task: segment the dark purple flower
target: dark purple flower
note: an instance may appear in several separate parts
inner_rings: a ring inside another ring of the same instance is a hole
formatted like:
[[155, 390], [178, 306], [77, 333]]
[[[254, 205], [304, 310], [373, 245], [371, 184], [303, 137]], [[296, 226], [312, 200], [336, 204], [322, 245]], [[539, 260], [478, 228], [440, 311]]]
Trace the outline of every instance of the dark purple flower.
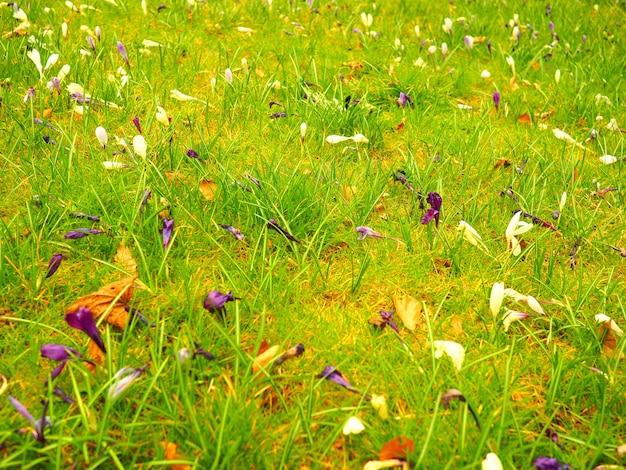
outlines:
[[162, 235], [164, 250], [167, 251], [171, 238], [174, 225], [174, 219], [169, 219], [163, 218], [163, 226]]
[[297, 357], [303, 354], [305, 348], [303, 344], [298, 344], [291, 348], [284, 353], [280, 356], [274, 361], [274, 365], [279, 365], [283, 363], [290, 358]]
[[127, 65], [130, 66], [129, 61], [128, 55], [124, 44], [120, 41], [117, 42], [117, 47], [118, 51], [123, 58]]
[[52, 93], [56, 90], [59, 95], [61, 92], [60, 81], [58, 77], [53, 77], [47, 84], [48, 90], [49, 88], [50, 93]]
[[101, 230], [82, 228], [78, 228], [73, 231], [67, 232], [64, 237], [66, 239], [78, 239], [83, 238], [91, 234], [94, 235], [106, 233]]
[[142, 135], [142, 131], [139, 118], [138, 117], [134, 117], [132, 120], [133, 123], [137, 129], [140, 135], [141, 133]]
[[414, 189], [410, 183], [409, 183], [403, 170], [397, 170], [395, 174], [394, 175], [394, 180], [396, 181], [400, 181], [405, 187], [411, 191], [414, 191]]
[[195, 344], [195, 348], [196, 348], [193, 352], [194, 359], [198, 355], [203, 357], [208, 360], [215, 360], [215, 359], [214, 355], [200, 347], [199, 344]]
[[558, 220], [560, 218], [561, 214], [559, 210], [555, 210], [552, 215], [552, 217], [554, 220]]
[[492, 45], [490, 41], [487, 41], [486, 45], [488, 50], [488, 52], [491, 56], [492, 49]]
[[61, 263], [63, 258], [62, 254], [58, 253], [58, 254], [53, 255], [48, 264], [47, 272], [46, 277], [47, 278], [51, 277], [58, 269]]
[[91, 36], [87, 36], [86, 39], [91, 49], [95, 51], [95, 44], [93, 38]]
[[85, 218], [91, 221], [98, 222], [101, 220], [98, 216], [89, 215], [81, 212], [72, 212], [68, 215], [71, 217], [78, 218]]
[[102, 351], [102, 352], [106, 353], [106, 349], [95, 322], [92, 312], [88, 309], [84, 307], [80, 307], [76, 313], [66, 313], [65, 318], [66, 322], [72, 327], [80, 330], [87, 334]]
[[226, 294], [224, 294], [217, 290], [211, 290], [208, 294], [203, 303], [204, 308], [211, 312], [221, 312], [225, 309], [225, 305], [227, 302], [236, 300], [231, 291]]
[[495, 105], [496, 110], [500, 109], [499, 108], [501, 98], [501, 94], [497, 91], [493, 94], [494, 107]]
[[140, 211], [143, 211], [144, 208], [151, 196], [152, 192], [151, 190], [147, 189], [143, 191], [143, 195], [142, 200], [140, 206]]
[[533, 465], [536, 469], [541, 470], [567, 470], [573, 468], [567, 464], [559, 462], [556, 458], [545, 457], [543, 456], [537, 458], [533, 461]]
[[[360, 394], [360, 392], [351, 385], [343, 376], [340, 371], [337, 370], [335, 366], [329, 365], [331, 366], [326, 366], [320, 374], [318, 374], [317, 378], [326, 379], [339, 385], [354, 393]], [[366, 395], [365, 399], [370, 399], [372, 398]]]
[[357, 240], [362, 240], [366, 238], [368, 236], [375, 238], [385, 238], [385, 236], [384, 235], [380, 233], [375, 231], [369, 227], [365, 226], [359, 226], [357, 227], [356, 228], [356, 232], [361, 234], [360, 235]]
[[438, 193], [434, 192], [430, 192], [427, 197], [427, 201], [431, 207], [427, 210], [425, 214], [421, 220], [421, 224], [425, 225], [434, 219], [437, 229], [438, 227], [439, 219], [442, 202], [442, 198]]
[[411, 107], [413, 107], [414, 103], [407, 93], [406, 95], [404, 92], [400, 92], [400, 93], [399, 97], [397, 101], [398, 105], [404, 108], [407, 104]]
[[80, 353], [73, 348], [65, 345], [50, 343], [52, 344], [47, 344], [41, 347], [40, 352], [42, 357], [50, 359], [56, 361], [65, 361], [73, 359], [77, 357], [82, 357]]
[[160, 13], [160, 11], [167, 8], [165, 5], [162, 4], [157, 7], [157, 12]]
[[244, 234], [239, 230], [236, 228], [229, 225], [218, 224], [221, 226], [219, 227], [221, 227], [233, 235], [236, 239], [241, 240], [245, 238]]
[[204, 161], [195, 150], [191, 149], [187, 149], [186, 153], [188, 157], [195, 159], [196, 159], [201, 162], [205, 162]]
[[399, 329], [398, 329], [397, 325], [393, 319], [394, 312], [389, 312], [381, 310], [379, 312], [386, 325], [390, 326], [396, 333], [399, 333]]
[[287, 117], [287, 113], [284, 111], [280, 112], [278, 112], [271, 115], [270, 118], [270, 119], [274, 119], [283, 118]]
[[261, 184], [259, 180], [251, 175], [247, 173], [245, 173], [244, 176], [249, 179], [260, 189], [261, 189]]
[[472, 415], [477, 426], [480, 431], [481, 426], [477, 416], [473, 409], [467, 401], [463, 394], [459, 390], [455, 389], [449, 389], [442, 395], [440, 400], [445, 409], [449, 409], [451, 401], [456, 399], [467, 404], [468, 409]]
[[279, 225], [275, 219], [270, 219], [267, 225], [268, 228], [279, 232], [283, 234], [286, 238], [299, 244], [301, 244], [301, 242], [299, 241], [291, 234], [286, 230]]
[[[134, 308], [126, 306], [125, 309], [131, 316], [135, 317], [140, 320], [139, 321], [145, 325], [148, 325], [149, 323], [148, 319], [138, 310]], [[156, 327], [156, 324], [152, 322], [151, 327], [154, 328]]]
[[46, 144], [52, 145], [56, 145], [56, 141], [52, 139], [51, 138], [51, 137], [47, 135], [43, 135], [42, 138]]
[[43, 415], [41, 419], [35, 420], [25, 407], [18, 400], [13, 397], [9, 396], [9, 400], [13, 407], [24, 417], [30, 422], [33, 427], [33, 437], [40, 442], [45, 443], [44, 433], [45, 427], [51, 427], [52, 424], [50, 418], [46, 414], [48, 406], [48, 402], [46, 400], [43, 404]]

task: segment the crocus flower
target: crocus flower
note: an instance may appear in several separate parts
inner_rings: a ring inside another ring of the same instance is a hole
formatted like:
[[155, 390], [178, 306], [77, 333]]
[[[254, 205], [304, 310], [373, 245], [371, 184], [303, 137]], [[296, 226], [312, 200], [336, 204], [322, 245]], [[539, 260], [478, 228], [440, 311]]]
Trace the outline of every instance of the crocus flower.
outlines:
[[167, 251], [171, 238], [174, 225], [174, 219], [169, 219], [163, 218], [163, 226], [162, 235], [164, 250]]
[[599, 159], [602, 164], [609, 165], [616, 163], [621, 160], [616, 157], [611, 155], [604, 155], [600, 157], [599, 158]]
[[227, 68], [224, 73], [225, 79], [231, 86], [233, 83], [233, 76], [232, 72], [230, 68]]
[[47, 83], [47, 88], [49, 89], [50, 93], [52, 93], [56, 90], [59, 95], [61, 93], [60, 82], [59, 78], [58, 77], [54, 77], [48, 82]]
[[399, 334], [399, 330], [397, 326], [397, 325], [393, 319], [394, 312], [389, 312], [381, 310], [380, 309], [379, 313], [382, 318], [384, 322], [384, 324], [389, 325], [395, 332]]
[[118, 169], [127, 168], [130, 166], [122, 162], [112, 161], [104, 161], [106, 162], [102, 162], [104, 169], [109, 170], [114, 170]]
[[304, 144], [307, 129], [307, 125], [304, 121], [302, 124], [301, 122], [300, 129], [301, 143]]
[[342, 431], [344, 435], [359, 434], [365, 430], [365, 426], [359, 418], [353, 416], [348, 419], [344, 426]]
[[297, 345], [289, 349], [274, 361], [274, 365], [279, 365], [283, 363], [288, 359], [302, 355], [305, 350], [304, 344], [297, 344]]
[[379, 415], [382, 419], [388, 419], [389, 415], [388, 413], [388, 409], [385, 397], [382, 395], [378, 395], [372, 394], [370, 402], [373, 408], [378, 411]]
[[414, 103], [408, 94], [403, 93], [405, 92], [400, 92], [400, 93], [399, 97], [397, 101], [398, 105], [404, 108], [407, 104], [411, 107], [413, 107]]
[[95, 47], [95, 43], [92, 37], [90, 36], [88, 36], [85, 38], [87, 42], [92, 50], [93, 51], [95, 51], [96, 45]]
[[191, 149], [187, 149], [186, 154], [189, 157], [197, 160], [201, 162], [203, 162], [204, 161], [195, 150]]
[[360, 235], [358, 239], [358, 240], [362, 240], [366, 238], [368, 236], [375, 238], [384, 238], [386, 237], [382, 234], [373, 230], [372, 228], [365, 226], [359, 226], [357, 227], [356, 228], [356, 232], [361, 234]]
[[117, 41], [117, 48], [119, 53], [123, 58], [127, 65], [130, 66], [127, 51], [124, 45], [121, 41]]
[[43, 409], [43, 417], [36, 421], [28, 411], [25, 406], [21, 404], [18, 400], [11, 396], [8, 396], [9, 400], [13, 407], [24, 417], [30, 422], [33, 427], [33, 438], [45, 444], [44, 431], [46, 427], [51, 427], [52, 425], [50, 418], [46, 414], [48, 403], [47, 401], [44, 402]]
[[618, 326], [616, 322], [607, 315], [602, 313], [600, 313], [595, 315], [595, 322], [603, 324], [607, 328], [615, 333], [616, 335], [621, 337], [624, 334], [622, 329]]
[[486, 45], [488, 50], [488, 52], [491, 56], [492, 49], [492, 45], [490, 41], [487, 41]]
[[178, 90], [175, 89], [170, 91], [170, 97], [179, 101], [198, 101], [203, 103], [205, 102], [197, 98], [187, 95], [184, 94]]
[[288, 239], [296, 243], [300, 244], [302, 243], [295, 238], [295, 237], [282, 227], [279, 225], [275, 219], [270, 219], [268, 222], [267, 227], [270, 229], [277, 231], [281, 233]]
[[208, 310], [209, 312], [220, 313], [225, 310], [225, 305], [227, 302], [237, 300], [233, 295], [233, 291], [229, 291], [226, 295], [217, 290], [211, 290], [208, 294], [203, 303], [204, 308]]
[[58, 253], [58, 254], [53, 255], [48, 264], [46, 278], [48, 278], [55, 274], [59, 267], [61, 263], [63, 258], [62, 254]]
[[501, 98], [501, 94], [497, 91], [493, 93], [493, 99], [494, 105], [497, 111], [499, 108]]
[[449, 18], [445, 18], [444, 20], [444, 24], [442, 25], [442, 29], [445, 33], [450, 34], [452, 33], [452, 28], [453, 24], [451, 19]]
[[166, 126], [168, 126], [170, 122], [169, 118], [164, 108], [160, 106], [157, 106], [157, 108], [156, 117], [157, 121]]
[[30, 86], [25, 96], [24, 97], [23, 102], [25, 103], [30, 99], [35, 97], [35, 88]]
[[78, 239], [83, 238], [91, 234], [94, 235], [106, 233], [104, 231], [95, 229], [82, 228], [78, 228], [74, 230], [67, 232], [64, 236], [65, 239]]
[[359, 391], [352, 386], [334, 366], [330, 365], [331, 366], [326, 366], [320, 374], [318, 374], [317, 378], [326, 379], [339, 385], [354, 393], [359, 393]]
[[478, 246], [482, 241], [481, 237], [475, 229], [464, 221], [460, 220], [458, 228], [456, 229], [462, 232], [464, 239], [473, 245]]
[[98, 126], [95, 130], [95, 134], [99, 142], [103, 149], [106, 149], [106, 146], [108, 142], [108, 136], [107, 132], [105, 128], [101, 126]]
[[142, 157], [142, 158], [146, 158], [147, 154], [147, 143], [145, 139], [142, 135], [135, 135], [132, 142], [135, 153]]
[[115, 383], [109, 388], [108, 397], [112, 401], [117, 399], [128, 386], [129, 386], [142, 375], [147, 368], [149, 364], [146, 364], [140, 368], [131, 368], [125, 367], [119, 370], [115, 375]]
[[503, 470], [503, 466], [498, 456], [494, 453], [488, 453], [483, 461], [482, 460], [481, 470]]
[[448, 53], [448, 46], [445, 42], [441, 44], [441, 48], [442, 58], [443, 56], [444, 60]]
[[74, 400], [58, 386], [54, 386], [53, 393], [62, 399], [68, 404], [73, 404]]
[[443, 406], [446, 410], [450, 408], [450, 404], [452, 401], [457, 399], [462, 402], [467, 403], [468, 409], [472, 415], [479, 430], [481, 429], [481, 426], [478, 417], [469, 403], [464, 396], [459, 390], [455, 389], [448, 389], [441, 397], [441, 402]]
[[197, 356], [201, 356], [208, 360], [213, 360], [215, 359], [214, 355], [209, 352], [205, 350], [197, 344], [195, 344], [196, 349], [193, 352], [194, 358]]
[[490, 310], [495, 319], [501, 308], [505, 293], [505, 287], [503, 282], [496, 282], [493, 286], [491, 291], [490, 302]]
[[184, 362], [190, 357], [192, 353], [190, 349], [188, 348], [183, 348], [177, 351], [177, 358], [178, 362], [182, 364]]
[[91, 221], [98, 222], [100, 221], [100, 217], [92, 215], [90, 215], [80, 212], [72, 212], [68, 215], [71, 217], [78, 218], [86, 218], [86, 219]]
[[61, 362], [61, 364], [51, 371], [51, 378], [54, 379], [63, 371], [67, 361], [71, 360], [77, 357], [83, 357], [80, 353], [71, 347], [58, 344], [47, 344], [41, 347], [40, 352], [42, 357]]
[[556, 138], [560, 140], [563, 140], [567, 142], [575, 145], [584, 150], [584, 146], [571, 137], [570, 135], [563, 131], [557, 128], [553, 129], [553, 133]]
[[405, 187], [411, 191], [414, 191], [414, 189], [408, 181], [406, 177], [406, 175], [403, 170], [397, 170], [395, 174], [394, 175], [394, 180], [396, 181], [400, 181]]
[[435, 351], [435, 358], [441, 358], [444, 354], [449, 356], [457, 370], [461, 370], [465, 355], [465, 351], [462, 345], [458, 343], [450, 341], [442, 341], [434, 340], [433, 344]]
[[535, 469], [542, 470], [568, 470], [572, 468], [570, 465], [563, 463], [559, 462], [556, 458], [544, 457], [543, 456], [537, 458], [533, 461], [533, 465]]
[[220, 226], [221, 227], [230, 233], [238, 240], [243, 240], [245, 237], [243, 233], [239, 230], [234, 227], [227, 225], [219, 224]]
[[80, 330], [87, 334], [96, 345], [100, 348], [102, 352], [106, 353], [106, 349], [95, 322], [92, 312], [88, 309], [84, 307], [80, 307], [76, 313], [65, 313], [65, 321], [72, 327]]
[[519, 256], [522, 250], [520, 242], [518, 241], [516, 237], [529, 231], [533, 228], [533, 225], [519, 220], [522, 215], [522, 211], [516, 211], [506, 229], [505, 234], [507, 240], [508, 246], [512, 251], [514, 256]]
[[270, 119], [274, 119], [283, 118], [287, 117], [287, 113], [284, 111], [280, 112], [277, 112], [270, 115]]
[[428, 195], [426, 200], [431, 207], [427, 210], [425, 214], [421, 220], [421, 224], [424, 225], [428, 224], [431, 220], [435, 220], [436, 227], [438, 228], [439, 219], [442, 202], [442, 198], [438, 193], [434, 192], [430, 192]]
[[507, 309], [503, 316], [503, 323], [505, 332], [508, 331], [512, 322], [525, 319], [532, 315], [526, 313]]
[[140, 123], [140, 121], [138, 117], [134, 117], [132, 120], [133, 123], [137, 129], [140, 135], [141, 133], [142, 135], [142, 129]]
[[470, 50], [473, 48], [474, 40], [475, 39], [471, 36], [467, 35], [464, 38], [464, 43], [467, 49]]

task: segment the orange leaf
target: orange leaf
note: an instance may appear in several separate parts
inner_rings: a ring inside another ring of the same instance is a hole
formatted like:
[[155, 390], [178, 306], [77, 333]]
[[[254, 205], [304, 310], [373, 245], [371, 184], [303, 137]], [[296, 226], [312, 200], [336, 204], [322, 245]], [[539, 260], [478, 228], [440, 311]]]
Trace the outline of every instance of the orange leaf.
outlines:
[[353, 61], [351, 62], [347, 62], [343, 63], [343, 66], [345, 66], [349, 67], [354, 70], [363, 68], [363, 64], [357, 61]]
[[614, 354], [618, 341], [616, 336], [611, 329], [611, 322], [606, 322], [601, 325], [601, 332], [604, 336], [602, 340], [602, 347], [605, 354], [610, 357]]
[[137, 272], [137, 264], [133, 257], [131, 252], [129, 248], [122, 243], [120, 243], [115, 254], [113, 259], [114, 263], [118, 264], [121, 268], [129, 272], [129, 273], [134, 274]]
[[261, 368], [265, 368], [274, 358], [278, 353], [280, 346], [275, 344], [274, 346], [270, 347], [265, 351], [257, 356], [253, 364], [252, 371], [256, 374]]
[[540, 64], [537, 62], [532, 62], [531, 64], [531, 68], [536, 71], [540, 69]]
[[214, 199], [217, 191], [217, 184], [211, 180], [202, 180], [199, 186], [200, 191], [206, 199], [210, 201]]
[[398, 132], [403, 130], [405, 126], [405, 118], [403, 118], [401, 122], [396, 126], [395, 130]]
[[[177, 448], [178, 448], [177, 444], [170, 442], [164, 441], [160, 443], [161, 447], [165, 450], [165, 460], [185, 460], [178, 452]], [[170, 466], [171, 470], [190, 470], [192, 465], [183, 464], [172, 464]]]
[[[110, 284], [101, 288], [96, 292], [80, 298], [76, 301], [67, 309], [66, 313], [74, 313], [78, 311], [80, 307], [84, 307], [90, 310], [96, 319], [112, 307], [105, 320], [108, 323], [118, 327], [124, 329], [128, 319], [128, 312], [124, 309], [133, 296], [133, 285], [136, 275]], [[121, 294], [120, 298], [113, 304], [113, 301]]]
[[407, 459], [408, 456], [414, 452], [415, 445], [408, 437], [399, 436], [384, 444], [379, 453], [379, 460], [383, 461], [393, 459]]
[[524, 113], [526, 114], [523, 114], [518, 117], [518, 121], [519, 123], [531, 125], [531, 119], [529, 114], [528, 113]]
[[[101, 365], [104, 363], [105, 355], [96, 343], [92, 339], [88, 345], [88, 350], [92, 359], [97, 363]], [[86, 366], [93, 372], [95, 368], [91, 363], [85, 362]]]
[[507, 159], [499, 159], [494, 166], [494, 169], [501, 168], [505, 168], [511, 165], [511, 161]]
[[396, 312], [406, 327], [412, 331], [414, 331], [422, 322], [422, 306], [419, 301], [411, 297], [407, 297], [403, 299], [399, 299], [394, 296], [392, 297], [396, 311]]
[[52, 109], [50, 108], [46, 108], [43, 113], [43, 118], [45, 119], [49, 119], [52, 115]]

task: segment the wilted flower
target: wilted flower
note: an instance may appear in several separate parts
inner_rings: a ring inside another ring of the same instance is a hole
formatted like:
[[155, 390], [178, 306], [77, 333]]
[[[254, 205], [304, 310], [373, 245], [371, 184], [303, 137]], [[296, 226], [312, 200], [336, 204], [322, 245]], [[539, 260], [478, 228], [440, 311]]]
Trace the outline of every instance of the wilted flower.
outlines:
[[478, 246], [482, 241], [481, 237], [475, 229], [464, 221], [460, 220], [458, 228], [456, 229], [462, 232], [464, 239], [473, 245]]
[[58, 254], [53, 255], [48, 264], [46, 278], [48, 278], [55, 274], [58, 269], [60, 266], [63, 258], [62, 254], [58, 253]]
[[83, 238], [91, 234], [92, 235], [102, 234], [106, 232], [101, 230], [84, 228], [78, 228], [74, 230], [67, 232], [64, 236], [65, 239], [78, 239]]
[[108, 395], [108, 400], [116, 400], [123, 392], [130, 385], [142, 375], [147, 368], [149, 364], [146, 364], [140, 368], [131, 368], [125, 367], [119, 370], [115, 375], [115, 383], [109, 388]]
[[411, 107], [415, 106], [412, 100], [409, 95], [404, 93], [405, 92], [400, 92], [400, 93], [399, 97], [397, 101], [398, 105], [404, 108], [407, 104]]
[[267, 226], [268, 228], [279, 232], [283, 234], [286, 238], [299, 244], [301, 244], [301, 242], [297, 240], [294, 236], [278, 224], [278, 222], [274, 219], [270, 219], [268, 222]]
[[457, 370], [461, 370], [465, 355], [465, 351], [462, 345], [458, 343], [450, 341], [444, 341], [434, 340], [433, 344], [435, 351], [435, 358], [441, 358], [445, 354], [449, 356]]
[[164, 250], [167, 251], [169, 245], [173, 230], [174, 226], [174, 219], [170, 219], [164, 218], [163, 221], [163, 226], [162, 235]]
[[497, 90], [493, 95], [494, 107], [495, 105], [496, 110], [500, 109], [499, 108], [501, 97], [500, 93]]
[[509, 330], [510, 326], [513, 321], [517, 321], [525, 319], [532, 315], [526, 313], [507, 309], [503, 316], [503, 323], [505, 332]]
[[92, 37], [90, 36], [88, 36], [85, 38], [87, 42], [88, 43], [90, 48], [94, 51], [95, 51], [96, 45], [95, 47], [95, 43]]
[[556, 458], [544, 457], [537, 457], [533, 462], [533, 466], [538, 470], [568, 470], [572, 468], [570, 465], [563, 463], [559, 462]]
[[434, 192], [429, 192], [426, 200], [431, 207], [427, 210], [425, 214], [421, 220], [421, 224], [424, 225], [428, 224], [431, 220], [435, 220], [436, 227], [438, 228], [439, 219], [442, 202], [442, 198], [438, 193]]
[[65, 313], [65, 321], [72, 327], [80, 330], [87, 334], [96, 345], [100, 348], [102, 352], [106, 353], [106, 349], [95, 322], [92, 312], [88, 309], [84, 307], [80, 307], [76, 313]]
[[375, 238], [384, 238], [386, 237], [382, 234], [373, 230], [372, 228], [365, 226], [359, 226], [357, 227], [356, 228], [356, 232], [361, 234], [360, 235], [358, 239], [358, 240], [362, 240], [366, 238], [368, 236]]
[[556, 138], [560, 140], [563, 140], [567, 142], [575, 145], [579, 147], [580, 148], [584, 149], [584, 147], [564, 131], [555, 128], [554, 130], [553, 128], [553, 133]]
[[366, 429], [365, 427], [359, 418], [353, 416], [348, 419], [344, 426], [342, 431], [344, 435], [359, 434]]
[[623, 334], [623, 330], [619, 327], [615, 321], [605, 314], [601, 313], [595, 315], [595, 320], [597, 323], [601, 323], [605, 325], [609, 329], [615, 333], [616, 335], [621, 337]]
[[303, 344], [300, 343], [295, 346], [289, 349], [280, 356], [274, 361], [274, 365], [279, 365], [283, 363], [287, 360], [302, 355], [305, 350], [305, 348]]
[[481, 426], [478, 417], [471, 406], [467, 401], [465, 397], [459, 390], [455, 389], [450, 389], [443, 393], [440, 400], [443, 406], [446, 410], [450, 408], [450, 403], [454, 400], [458, 400], [462, 402], [467, 404], [468, 409], [472, 415], [479, 430], [481, 429]]
[[213, 360], [215, 359], [214, 355], [209, 352], [205, 350], [197, 344], [195, 344], [195, 350], [193, 351], [193, 355], [194, 359], [197, 356], [201, 356], [208, 360]]
[[211, 290], [205, 299], [203, 304], [204, 308], [211, 312], [217, 313], [225, 310], [225, 305], [227, 302], [237, 300], [233, 295], [233, 291], [229, 291], [226, 295], [217, 290]]
[[234, 227], [229, 225], [219, 224], [220, 226], [221, 227], [230, 233], [238, 240], [243, 240], [245, 237], [243, 233], [239, 230]]
[[132, 142], [135, 153], [143, 158], [146, 158], [147, 154], [147, 143], [145, 139], [142, 135], [135, 135]]
[[355, 134], [354, 136], [348, 137], [347, 136], [331, 135], [326, 138], [326, 142], [330, 144], [335, 144], [346, 141], [351, 140], [357, 143], [367, 143], [370, 141], [362, 134]]
[[339, 385], [354, 393], [359, 393], [359, 391], [352, 386], [334, 366], [326, 366], [323, 370], [317, 377], [321, 379], [326, 379]]
[[103, 149], [106, 149], [106, 146], [108, 142], [108, 136], [107, 132], [105, 128], [101, 126], [98, 126], [95, 130], [95, 134], [99, 142]]
[[152, 191], [148, 189], [146, 189], [145, 191], [144, 189], [142, 196], [142, 200], [140, 204], [140, 211], [142, 211], [150, 198], [151, 197]]
[[48, 401], [43, 402], [43, 416], [40, 420], [35, 420], [25, 407], [18, 400], [11, 396], [8, 396], [9, 400], [13, 407], [24, 417], [29, 421], [33, 428], [33, 437], [40, 442], [45, 443], [44, 433], [45, 427], [51, 427], [52, 425], [50, 418], [46, 414], [48, 405]]
[[130, 66], [129, 61], [128, 55], [126, 49], [124, 45], [121, 41], [118, 41], [117, 44], [117, 48], [119, 53], [123, 58], [127, 65]]
[[510, 68], [512, 72], [513, 76], [515, 76], [515, 62], [513, 58], [514, 57], [508, 56], [506, 57], [506, 61]]
[[283, 118], [287, 117], [287, 113], [284, 111], [280, 111], [282, 112], [277, 112], [270, 115], [270, 119], [274, 119]]
[[499, 282], [501, 283], [496, 282], [493, 286], [491, 291], [490, 302], [490, 308], [491, 312], [495, 318], [498, 314], [501, 308], [504, 297], [505, 291], [504, 282]]
[[482, 462], [481, 470], [503, 470], [503, 466], [498, 456], [494, 453], [488, 453], [485, 458]]

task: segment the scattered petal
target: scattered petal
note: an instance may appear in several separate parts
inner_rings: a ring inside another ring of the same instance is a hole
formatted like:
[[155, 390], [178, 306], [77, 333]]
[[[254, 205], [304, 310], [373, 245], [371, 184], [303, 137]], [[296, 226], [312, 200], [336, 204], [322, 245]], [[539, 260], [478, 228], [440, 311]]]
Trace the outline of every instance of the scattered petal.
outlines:
[[359, 418], [353, 416], [348, 419], [344, 426], [342, 431], [344, 435], [359, 434], [365, 430], [365, 426]]

